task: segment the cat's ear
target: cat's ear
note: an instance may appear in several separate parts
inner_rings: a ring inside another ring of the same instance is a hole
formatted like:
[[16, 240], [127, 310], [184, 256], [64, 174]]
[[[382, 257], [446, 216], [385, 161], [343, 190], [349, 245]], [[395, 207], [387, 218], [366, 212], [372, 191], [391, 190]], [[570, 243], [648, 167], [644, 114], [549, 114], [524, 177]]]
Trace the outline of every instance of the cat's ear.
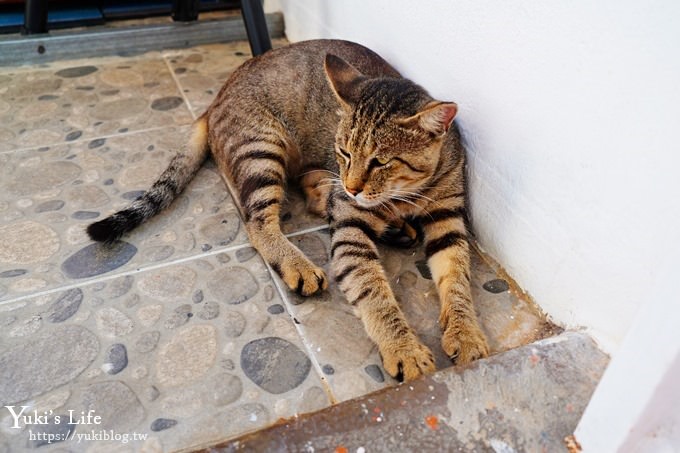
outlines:
[[327, 54], [325, 58], [324, 66], [326, 74], [332, 88], [338, 99], [346, 104], [351, 105], [357, 101], [359, 93], [358, 88], [359, 83], [367, 78], [344, 60], [332, 54]]
[[415, 128], [417, 127], [434, 134], [438, 136], [444, 135], [449, 129], [457, 113], [458, 109], [457, 104], [450, 102], [433, 101], [428, 104], [416, 114], [410, 117], [400, 120], [399, 123], [406, 127]]

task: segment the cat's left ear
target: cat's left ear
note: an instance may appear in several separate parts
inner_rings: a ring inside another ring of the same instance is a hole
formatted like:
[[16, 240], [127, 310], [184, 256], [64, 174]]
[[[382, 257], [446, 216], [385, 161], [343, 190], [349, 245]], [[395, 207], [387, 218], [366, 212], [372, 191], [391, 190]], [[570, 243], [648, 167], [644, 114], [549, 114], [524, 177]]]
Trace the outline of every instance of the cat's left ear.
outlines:
[[423, 109], [413, 116], [403, 119], [399, 121], [403, 126], [412, 128], [417, 127], [434, 134], [438, 136], [444, 135], [449, 129], [457, 113], [458, 109], [457, 104], [450, 102], [433, 101], [427, 104]]
[[343, 59], [332, 54], [327, 54], [325, 58], [324, 66], [327, 77], [334, 92], [340, 101], [347, 105], [353, 105], [358, 99], [359, 92], [358, 85], [367, 78]]

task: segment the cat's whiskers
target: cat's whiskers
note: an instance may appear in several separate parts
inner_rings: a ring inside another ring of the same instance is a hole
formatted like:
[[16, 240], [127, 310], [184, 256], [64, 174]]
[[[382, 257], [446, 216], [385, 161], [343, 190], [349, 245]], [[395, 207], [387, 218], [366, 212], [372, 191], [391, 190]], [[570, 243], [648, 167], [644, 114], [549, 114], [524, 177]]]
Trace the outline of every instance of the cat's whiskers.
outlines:
[[414, 201], [419, 201], [420, 197], [415, 193], [407, 191], [403, 191], [395, 189], [391, 189], [387, 191], [387, 195], [391, 198], [398, 199], [402, 201], [407, 201], [417, 205]]
[[398, 189], [392, 189], [387, 193], [406, 198], [410, 200], [424, 200], [431, 204], [437, 205], [435, 206], [439, 207], [445, 207], [441, 203], [437, 201], [418, 192], [400, 190]]
[[[419, 209], [422, 210], [422, 213], [432, 218], [432, 216], [428, 209], [423, 206], [421, 206], [411, 200], [408, 196], [415, 197], [421, 194], [410, 192], [400, 191], [393, 189], [388, 192], [388, 194], [391, 198], [402, 202], [410, 204]], [[440, 205], [436, 201], [432, 200], [433, 204]], [[398, 193], [400, 192], [405, 192], [405, 196]], [[427, 199], [427, 197], [421, 196], [423, 198]]]
[[408, 191], [396, 189], [391, 189], [390, 192], [393, 193], [409, 197], [407, 198], [418, 199], [422, 199], [432, 203], [437, 203], [435, 200], [422, 194], [418, 192]]
[[400, 201], [411, 205], [419, 209], [423, 209], [422, 207], [409, 199], [405, 197], [395, 194], [390, 194], [390, 199]]
[[320, 179], [315, 186], [315, 187], [319, 188], [323, 188], [331, 186], [341, 186], [341, 180], [338, 178], [334, 178], [328, 177], [326, 178]]
[[385, 208], [390, 211], [389, 212], [397, 218], [401, 217], [397, 211], [397, 207], [394, 205], [395, 204], [388, 199], [387, 200], [381, 201], [380, 200], [379, 206]]
[[323, 172], [328, 173], [339, 178], [340, 178], [340, 175], [337, 173], [329, 170], [323, 169], [315, 169], [299, 174], [300, 177], [317, 172]]
[[[421, 186], [420, 189], [423, 190], [437, 190], [441, 191], [442, 189], [446, 191], [448, 189], [453, 189], [452, 185], [447, 186], [442, 183], [438, 184], [440, 185], [434, 186]], [[450, 195], [452, 197], [454, 196], [463, 197], [465, 196], [465, 192], [458, 192], [458, 193]]]

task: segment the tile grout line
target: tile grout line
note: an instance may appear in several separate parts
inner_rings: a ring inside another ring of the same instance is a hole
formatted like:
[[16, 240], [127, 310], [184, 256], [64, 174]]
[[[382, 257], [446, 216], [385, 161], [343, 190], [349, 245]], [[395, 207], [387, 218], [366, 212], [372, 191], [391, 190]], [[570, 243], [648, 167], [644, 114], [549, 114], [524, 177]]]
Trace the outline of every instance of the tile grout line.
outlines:
[[180, 264], [193, 260], [213, 256], [222, 253], [226, 253], [239, 250], [251, 246], [249, 242], [246, 243], [212, 250], [196, 255], [192, 255], [161, 263], [149, 265], [142, 265], [133, 269], [107, 275], [79, 281], [79, 282], [53, 288], [46, 290], [20, 296], [16, 298], [0, 301], [0, 306], [34, 297], [39, 297], [74, 288], [111, 280], [117, 278], [154, 270], [164, 267]]
[[301, 230], [290, 233], [284, 235], [286, 238], [299, 236], [302, 235], [315, 232], [321, 231], [325, 229], [328, 229], [330, 227], [327, 225], [318, 225], [320, 226], [311, 227]]
[[99, 139], [110, 139], [157, 131], [165, 129], [180, 127], [185, 127], [190, 125], [188, 122], [187, 124], [183, 124], [168, 126], [159, 126], [146, 129], [137, 130], [105, 135], [99, 135], [87, 138], [79, 139], [71, 141], [64, 141], [56, 143], [50, 143], [8, 150], [0, 151], [0, 155], [9, 153], [35, 150], [46, 147], [53, 147], [66, 145], [87, 143]]
[[[45, 290], [39, 291], [8, 299], [0, 302], [0, 307], [35, 297], [40, 297], [83, 286], [90, 285], [126, 276], [154, 270], [164, 267], [180, 264], [197, 259], [213, 256], [222, 253], [226, 253], [236, 251], [248, 247], [252, 247], [249, 241], [245, 243], [211, 250], [196, 255], [192, 255], [161, 263], [148, 265], [142, 265], [136, 268], [107, 275], [79, 281]], [[285, 237], [293, 237], [322, 230], [328, 226], [317, 226], [291, 233]]]
[[304, 346], [318, 376], [323, 385], [330, 402], [330, 406], [335, 405], [338, 401], [334, 394], [330, 385], [323, 372], [321, 365], [318, 360], [311, 345], [304, 336], [302, 331], [301, 324], [295, 322], [295, 317], [291, 308], [292, 305], [287, 296], [287, 290], [282, 287], [281, 282], [273, 271], [269, 264], [265, 260], [265, 264], [272, 277], [273, 282], [279, 295], [286, 306], [288, 313], [301, 341]]
[[197, 115], [195, 114], [191, 103], [184, 92], [181, 85], [168, 60], [163, 52], [161, 52], [161, 57], [166, 66], [167, 67], [172, 78], [175, 83], [178, 90], [188, 109], [190, 114], [194, 121], [197, 119]]

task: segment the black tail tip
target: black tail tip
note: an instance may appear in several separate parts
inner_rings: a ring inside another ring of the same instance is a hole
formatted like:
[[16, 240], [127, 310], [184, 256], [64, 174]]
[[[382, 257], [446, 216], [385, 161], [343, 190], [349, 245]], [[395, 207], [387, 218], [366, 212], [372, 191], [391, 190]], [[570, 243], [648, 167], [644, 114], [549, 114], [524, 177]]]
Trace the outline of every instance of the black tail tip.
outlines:
[[114, 221], [109, 218], [107, 218], [89, 225], [86, 230], [89, 237], [93, 240], [98, 242], [109, 243], [114, 242], [120, 238], [122, 234], [118, 232]]

